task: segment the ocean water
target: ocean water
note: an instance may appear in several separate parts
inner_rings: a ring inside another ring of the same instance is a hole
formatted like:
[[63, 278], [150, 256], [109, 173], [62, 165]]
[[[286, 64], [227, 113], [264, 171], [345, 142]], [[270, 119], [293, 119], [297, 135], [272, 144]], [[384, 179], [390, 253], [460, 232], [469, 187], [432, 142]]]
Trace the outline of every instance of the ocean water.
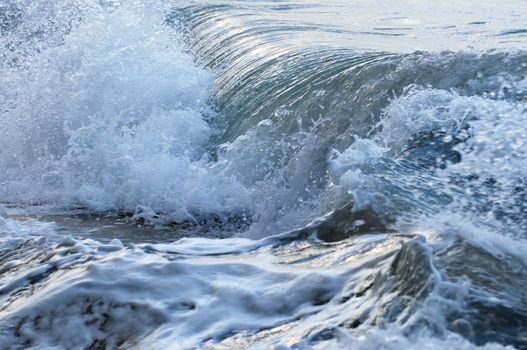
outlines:
[[357, 0], [236, 1], [232, 0], [0, 0], [0, 349], [477, 349], [527, 349], [527, 10], [527, 1], [399, 0], [388, 2]]

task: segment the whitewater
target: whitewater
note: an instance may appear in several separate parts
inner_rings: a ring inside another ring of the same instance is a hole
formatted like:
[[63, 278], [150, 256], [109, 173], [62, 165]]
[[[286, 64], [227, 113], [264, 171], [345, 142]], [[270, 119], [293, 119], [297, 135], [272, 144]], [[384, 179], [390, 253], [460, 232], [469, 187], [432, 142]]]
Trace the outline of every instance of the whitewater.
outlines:
[[171, 349], [527, 349], [527, 2], [514, 0], [505, 4], [494, 1], [398, 0], [389, 3], [361, 0], [236, 1], [232, 0], [0, 0], [0, 349]]

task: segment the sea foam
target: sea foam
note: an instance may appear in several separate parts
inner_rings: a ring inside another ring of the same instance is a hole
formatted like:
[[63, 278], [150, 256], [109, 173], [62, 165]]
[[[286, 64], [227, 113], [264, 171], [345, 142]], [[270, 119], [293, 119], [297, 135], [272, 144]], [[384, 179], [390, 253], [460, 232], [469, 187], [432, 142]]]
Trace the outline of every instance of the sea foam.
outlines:
[[[164, 212], [172, 220], [187, 219], [194, 214], [229, 213], [249, 206], [248, 191], [232, 177], [211, 169], [205, 149], [213, 132], [205, 119], [214, 117], [205, 105], [214, 77], [210, 71], [197, 67], [183, 49], [173, 31], [165, 24], [162, 5], [133, 1], [117, 6], [104, 6], [89, 2], [76, 4], [77, 21], [70, 21], [72, 3], [57, 10], [40, 2], [33, 5], [48, 10], [48, 21], [71, 25], [43, 37], [39, 47], [19, 49], [16, 63], [2, 66], [3, 83], [0, 89], [0, 95], [8, 98], [10, 103], [3, 104], [0, 155], [0, 167], [5, 170], [0, 176], [2, 199], [12, 204], [48, 204], [60, 207], [82, 206], [92, 211], [122, 211], [134, 213], [138, 206], [148, 207], [157, 212]], [[24, 15], [25, 27], [17, 28], [5, 40], [24, 39], [40, 20], [39, 13], [27, 11]]]

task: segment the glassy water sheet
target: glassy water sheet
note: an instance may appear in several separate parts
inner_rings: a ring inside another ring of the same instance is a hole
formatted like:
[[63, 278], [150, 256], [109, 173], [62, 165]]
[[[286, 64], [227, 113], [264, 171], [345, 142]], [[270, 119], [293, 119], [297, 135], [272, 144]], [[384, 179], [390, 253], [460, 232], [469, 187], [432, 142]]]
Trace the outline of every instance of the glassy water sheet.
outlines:
[[527, 348], [526, 250], [527, 218], [527, 140], [527, 2], [514, 0], [506, 5], [490, 1], [396, 1], [389, 3], [354, 1], [147, 1], [67, 0], [39, 1], [7, 0], [0, 3], [0, 289], [0, 349], [296, 349]]

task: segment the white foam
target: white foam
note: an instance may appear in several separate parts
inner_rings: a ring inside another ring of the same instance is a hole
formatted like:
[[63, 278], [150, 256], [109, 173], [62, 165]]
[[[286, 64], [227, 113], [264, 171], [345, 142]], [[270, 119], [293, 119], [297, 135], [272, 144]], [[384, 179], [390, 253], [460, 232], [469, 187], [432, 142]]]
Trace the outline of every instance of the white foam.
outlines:
[[[120, 5], [102, 7], [90, 2], [77, 4], [82, 20], [62, 37], [63, 42], [51, 44], [40, 52], [27, 53], [19, 67], [2, 67], [3, 83], [0, 92], [10, 98], [9, 110], [2, 112], [2, 127], [0, 131], [0, 167], [7, 170], [0, 175], [2, 199], [12, 203], [50, 203], [60, 207], [82, 205], [94, 211], [121, 210], [134, 212], [139, 204], [170, 215], [171, 219], [188, 218], [191, 213], [230, 213], [250, 206], [248, 191], [231, 176], [223, 175], [217, 170], [212, 170], [205, 153], [205, 148], [212, 131], [202, 115], [209, 114], [204, 105], [213, 81], [212, 73], [195, 65], [164, 22], [164, 7], [159, 3], [133, 1]], [[53, 20], [59, 22], [68, 20], [60, 17]], [[45, 9], [47, 1], [37, 4]]]
[[[502, 178], [509, 179], [515, 176], [524, 176], [527, 172], [527, 142], [525, 138], [527, 119], [527, 105], [525, 100], [495, 99], [499, 95], [493, 92], [479, 96], [463, 96], [453, 91], [415, 88], [391, 102], [385, 110], [381, 123], [383, 129], [375, 139], [397, 155], [411, 139], [421, 132], [441, 131], [453, 136], [469, 137], [455, 148], [462, 154], [462, 162], [449, 166], [452, 172], [475, 173], [479, 175], [494, 175], [499, 182]], [[508, 89], [521, 90], [524, 83], [521, 81], [517, 83], [507, 82], [500, 83], [510, 85]]]
[[[62, 349], [87, 347], [103, 341], [107, 348], [158, 349], [191, 348], [209, 346], [225, 347], [266, 348], [374, 349], [384, 347], [394, 350], [421, 347], [432, 349], [451, 347], [466, 349], [479, 348], [445, 329], [445, 311], [462, 309], [467, 283], [462, 279], [458, 282], [446, 280], [433, 266], [433, 249], [422, 240], [418, 243], [425, 251], [433, 271], [425, 283], [429, 286], [430, 296], [415, 301], [416, 308], [408, 320], [402, 313], [400, 322], [387, 324], [383, 327], [369, 325], [385, 312], [383, 306], [394, 302], [389, 283], [381, 275], [389, 274], [393, 255], [400, 247], [400, 238], [389, 235], [363, 235], [335, 245], [320, 246], [319, 242], [293, 241], [275, 247], [270, 239], [255, 241], [244, 239], [213, 240], [200, 238], [188, 238], [172, 243], [134, 245], [126, 248], [117, 238], [106, 244], [88, 239], [79, 240], [57, 234], [55, 226], [34, 221], [17, 222], [5, 218], [11, 229], [0, 228], [9, 238], [0, 241], [0, 250], [10, 249], [11, 255], [3, 256], [1, 283], [5, 297], [0, 315], [0, 339], [4, 346], [16, 348], [28, 342], [37, 347]], [[381, 285], [365, 291], [365, 297], [354, 297], [346, 303], [342, 298], [371, 284], [374, 276], [382, 281]], [[355, 329], [340, 326], [364, 313], [369, 320]], [[438, 329], [441, 335], [437, 335], [424, 326], [422, 320]], [[324, 329], [330, 330], [332, 337], [316, 337]], [[505, 349], [500, 345], [488, 344], [483, 349]]]
[[486, 252], [500, 259], [505, 255], [512, 256], [527, 263], [527, 259], [524, 252], [527, 247], [527, 241], [518, 237], [514, 234], [509, 235], [503, 234], [488, 226], [483, 222], [478, 222], [464, 214], [447, 210], [439, 214], [425, 218], [421, 218], [419, 222], [414, 222], [410, 225], [403, 223], [398, 226], [402, 232], [422, 235], [430, 239], [431, 242], [442, 244], [448, 244], [450, 238], [456, 239], [461, 238], [481, 248]]

